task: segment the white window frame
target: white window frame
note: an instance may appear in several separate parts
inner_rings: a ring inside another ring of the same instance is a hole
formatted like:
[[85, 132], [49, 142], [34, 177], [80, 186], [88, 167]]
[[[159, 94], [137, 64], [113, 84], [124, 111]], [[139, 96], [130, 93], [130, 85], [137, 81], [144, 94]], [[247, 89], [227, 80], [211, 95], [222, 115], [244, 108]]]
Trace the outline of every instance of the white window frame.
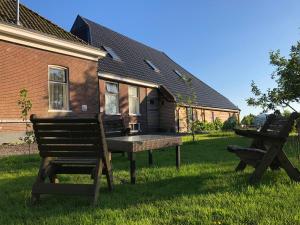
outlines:
[[[72, 110], [70, 110], [70, 104], [69, 87], [69, 72], [68, 68], [56, 65], [48, 65], [48, 112], [72, 112]], [[50, 69], [61, 69], [66, 71], [66, 83], [67, 89], [66, 93], [67, 97], [67, 108], [66, 110], [62, 109], [63, 110], [55, 109], [51, 109], [50, 96], [50, 83], [62, 83], [60, 82], [50, 81]]]
[[[104, 92], [105, 97], [104, 95], [105, 101], [104, 106], [106, 116], [107, 115], [120, 115], [119, 100], [119, 93], [120, 95], [119, 87], [119, 83], [115, 82], [107, 81], [105, 81], [105, 94]], [[117, 113], [108, 113], [106, 109], [106, 96], [107, 94], [112, 95], [117, 95]], [[106, 85], [107, 83], [114, 84], [116, 84], [118, 89], [118, 93], [116, 94], [111, 93], [107, 93]]]
[[[129, 115], [134, 116], [138, 116], [142, 115], [140, 113], [140, 91], [138, 86], [128, 85], [128, 105]], [[136, 99], [138, 102], [138, 113], [130, 113], [130, 98], [136, 98]], [[137, 89], [137, 95], [138, 95], [137, 97], [133, 97], [129, 95], [129, 88], [132, 87]]]
[[[140, 123], [129, 123], [130, 133], [136, 133], [141, 132], [141, 124]], [[138, 130], [133, 130], [131, 129], [131, 125], [135, 125], [136, 124], [138, 125]]]

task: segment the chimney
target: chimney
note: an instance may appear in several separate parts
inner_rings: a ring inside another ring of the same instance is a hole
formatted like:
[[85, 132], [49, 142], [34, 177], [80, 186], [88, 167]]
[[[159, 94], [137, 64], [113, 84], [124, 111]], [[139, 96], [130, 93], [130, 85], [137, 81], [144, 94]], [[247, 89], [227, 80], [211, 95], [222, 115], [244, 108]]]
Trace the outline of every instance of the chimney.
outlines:
[[16, 24], [19, 25], [20, 25], [20, 0], [16, 0], [16, 5], [17, 3], [16, 8]]

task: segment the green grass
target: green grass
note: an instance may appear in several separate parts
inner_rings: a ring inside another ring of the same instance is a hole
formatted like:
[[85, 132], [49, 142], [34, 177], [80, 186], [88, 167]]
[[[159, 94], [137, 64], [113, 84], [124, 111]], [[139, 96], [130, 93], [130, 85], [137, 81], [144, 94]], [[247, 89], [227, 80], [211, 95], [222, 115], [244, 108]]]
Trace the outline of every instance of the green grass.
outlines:
[[[268, 171], [259, 185], [253, 186], [248, 185], [247, 180], [253, 169], [247, 168], [245, 172], [235, 174], [234, 169], [238, 162], [236, 157], [226, 151], [226, 145], [231, 144], [248, 145], [250, 141], [230, 134], [210, 134], [206, 135], [198, 135], [195, 143], [188, 142], [190, 137], [183, 138], [186, 142], [182, 148], [182, 166], [179, 172], [175, 170], [175, 149], [167, 149], [154, 152], [154, 166], [150, 168], [147, 165], [147, 153], [137, 154], [137, 185], [132, 185], [122, 180], [129, 181], [128, 162], [125, 158], [117, 154], [113, 159], [115, 183], [115, 188], [112, 193], [108, 192], [103, 176], [98, 205], [94, 208], [90, 206], [90, 199], [83, 197], [49, 196], [42, 197], [40, 204], [32, 207], [29, 202], [31, 187], [36, 175], [39, 163], [38, 155], [0, 158], [0, 224], [131, 224], [289, 224], [300, 224], [300, 185], [289, 180], [288, 176], [282, 171], [274, 172]], [[89, 177], [77, 176], [61, 176], [61, 182], [90, 182]], [[296, 144], [292, 143], [287, 146], [290, 155], [297, 155], [291, 149]], [[298, 164], [296, 157], [292, 157], [293, 161]]]

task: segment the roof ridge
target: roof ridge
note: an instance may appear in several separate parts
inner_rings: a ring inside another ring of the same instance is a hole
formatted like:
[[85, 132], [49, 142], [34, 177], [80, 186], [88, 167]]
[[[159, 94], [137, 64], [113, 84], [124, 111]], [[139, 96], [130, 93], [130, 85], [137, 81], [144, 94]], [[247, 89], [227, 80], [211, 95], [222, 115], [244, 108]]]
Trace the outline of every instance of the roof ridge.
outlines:
[[91, 20], [82, 16], [79, 16], [88, 24], [90, 22], [102, 27], [103, 28], [108, 30], [112, 32], [129, 40], [141, 45], [158, 52], [163, 53], [163, 51], [152, 47], [145, 44], [139, 41], [135, 40], [134, 39], [127, 36], [111, 29], [98, 23]]
[[[70, 32], [64, 29], [58, 25], [46, 18], [42, 16], [36, 12], [32, 10], [28, 7], [22, 3], [20, 3], [20, 6], [26, 8], [26, 10], [27, 10], [39, 17], [55, 26], [57, 28], [65, 32], [66, 32], [76, 39], [84, 44], [89, 44], [87, 43], [83, 40], [79, 38], [75, 35], [74, 35]], [[16, 2], [16, 0], [12, 0], [15, 2]], [[5, 0], [7, 1], [9, 0]]]

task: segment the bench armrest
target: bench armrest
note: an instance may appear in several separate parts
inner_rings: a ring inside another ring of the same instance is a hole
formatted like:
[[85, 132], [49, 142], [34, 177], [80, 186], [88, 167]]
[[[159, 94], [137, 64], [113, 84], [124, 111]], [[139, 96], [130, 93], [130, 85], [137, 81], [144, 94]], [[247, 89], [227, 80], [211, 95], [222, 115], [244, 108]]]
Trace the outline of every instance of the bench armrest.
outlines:
[[285, 137], [280, 136], [280, 135], [268, 132], [269, 133], [265, 132], [263, 133], [256, 130], [252, 130], [238, 129], [234, 129], [235, 133], [238, 135], [250, 138], [254, 138], [267, 139], [284, 139]]

